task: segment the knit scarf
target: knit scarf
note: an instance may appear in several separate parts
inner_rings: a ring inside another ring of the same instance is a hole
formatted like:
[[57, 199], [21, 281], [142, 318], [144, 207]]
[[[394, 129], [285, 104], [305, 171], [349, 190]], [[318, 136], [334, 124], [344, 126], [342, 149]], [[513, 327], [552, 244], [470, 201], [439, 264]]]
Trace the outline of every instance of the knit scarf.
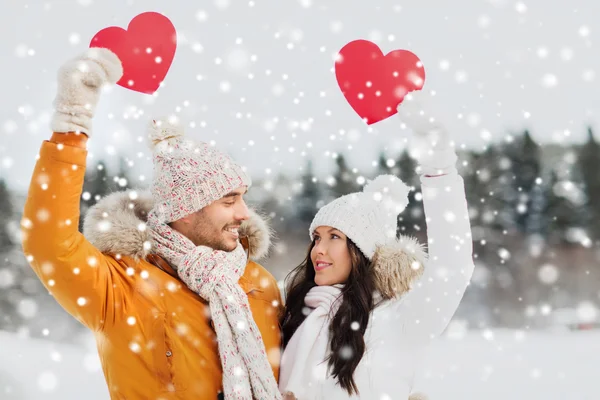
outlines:
[[314, 286], [307, 294], [304, 301], [306, 306], [311, 309], [310, 313], [298, 328], [288, 343], [283, 354], [280, 369], [280, 378], [279, 387], [282, 393], [291, 393], [298, 399], [304, 399], [307, 388], [325, 380], [327, 376], [327, 363], [325, 359], [328, 354], [329, 346], [329, 327], [331, 319], [337, 311], [342, 300], [341, 295], [343, 285], [336, 285], [332, 286]]
[[217, 337], [219, 353], [223, 372], [223, 386], [225, 398], [229, 400], [266, 400], [281, 399], [271, 367], [268, 360], [261, 334], [251, 314], [247, 296], [237, 282], [244, 272], [247, 261], [245, 252], [240, 242], [234, 251], [228, 252], [217, 250], [204, 246], [196, 246], [186, 237], [159, 220], [153, 211], [148, 215], [148, 226], [151, 231], [155, 252], [169, 262], [183, 282], [193, 291], [199, 294], [209, 305]]

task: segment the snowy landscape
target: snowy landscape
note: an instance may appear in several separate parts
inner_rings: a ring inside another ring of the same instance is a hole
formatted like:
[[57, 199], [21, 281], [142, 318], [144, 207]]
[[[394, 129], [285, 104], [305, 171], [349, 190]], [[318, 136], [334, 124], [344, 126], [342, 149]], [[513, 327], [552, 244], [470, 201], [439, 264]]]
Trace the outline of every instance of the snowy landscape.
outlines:
[[[414, 389], [428, 394], [432, 399], [449, 400], [481, 399], [492, 400], [522, 399], [557, 400], [597, 400], [600, 396], [597, 374], [600, 367], [600, 332], [530, 332], [507, 330], [483, 331], [456, 332], [435, 342], [430, 349], [425, 364]], [[4, 400], [59, 400], [72, 399], [109, 400], [99, 361], [91, 337], [81, 337], [82, 345], [63, 345], [44, 340], [20, 338], [16, 335], [0, 332], [0, 397]]]
[[418, 176], [406, 145], [409, 133], [395, 116], [368, 127], [345, 101], [333, 75], [337, 52], [352, 39], [369, 39], [385, 52], [406, 48], [419, 55], [427, 72], [425, 88], [438, 92], [430, 110], [456, 140], [459, 171], [465, 182], [474, 247], [475, 272], [457, 313], [442, 337], [433, 343], [413, 389], [428, 394], [432, 400], [600, 400], [600, 172], [600, 55], [595, 20], [600, 13], [597, 0], [563, 2], [498, 0], [351, 2], [340, 0], [211, 0], [200, 3], [156, 0], [33, 0], [4, 2], [0, 21], [9, 33], [0, 38], [4, 80], [0, 100], [0, 400], [109, 400], [93, 336], [56, 304], [30, 268], [21, 248], [20, 222], [29, 182], [40, 144], [49, 138], [49, 124], [56, 87], [56, 71], [63, 62], [84, 51], [95, 32], [109, 25], [125, 27], [136, 14], [156, 10], [170, 18], [177, 30], [177, 52], [169, 74], [154, 96], [114, 87], [104, 92], [96, 113], [81, 204], [82, 215], [102, 197], [117, 190], [147, 189], [152, 177], [151, 152], [144, 142], [147, 122], [153, 117], [173, 114], [185, 122], [187, 136], [212, 143], [246, 167], [254, 182], [246, 197], [249, 204], [265, 214], [276, 234], [270, 256], [261, 262], [279, 281], [306, 256], [308, 226], [318, 208], [334, 198], [356, 191], [377, 174], [394, 174], [413, 187], [409, 205], [398, 219], [398, 233], [413, 235], [423, 242], [427, 240]]

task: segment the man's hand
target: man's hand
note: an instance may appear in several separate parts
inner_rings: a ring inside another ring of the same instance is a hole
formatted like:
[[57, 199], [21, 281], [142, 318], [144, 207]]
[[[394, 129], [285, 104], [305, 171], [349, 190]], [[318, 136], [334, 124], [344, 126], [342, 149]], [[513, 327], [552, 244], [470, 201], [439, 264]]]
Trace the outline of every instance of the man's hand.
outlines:
[[92, 128], [92, 120], [102, 87], [106, 84], [116, 83], [121, 77], [123, 73], [121, 62], [115, 54], [108, 49], [100, 48], [91, 48], [78, 57], [65, 63], [58, 71], [58, 90], [54, 102], [55, 111], [51, 123], [51, 127], [54, 132], [82, 132], [90, 136]]

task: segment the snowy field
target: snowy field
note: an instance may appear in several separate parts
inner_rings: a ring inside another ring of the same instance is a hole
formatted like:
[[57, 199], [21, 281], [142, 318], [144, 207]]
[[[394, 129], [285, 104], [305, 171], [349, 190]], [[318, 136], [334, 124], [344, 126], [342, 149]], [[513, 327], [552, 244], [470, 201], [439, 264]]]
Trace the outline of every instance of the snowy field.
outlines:
[[[600, 331], [552, 333], [544, 332], [527, 333], [516, 331], [485, 331], [481, 332], [470, 332], [460, 337], [439, 339], [431, 348], [422, 374], [418, 380], [418, 389], [427, 392], [432, 399], [462, 400], [466, 399], [499, 400], [541, 399], [546, 400], [600, 400], [600, 382], [597, 375], [600, 370]], [[69, 400], [73, 399], [104, 400], [108, 397], [99, 363], [93, 344], [83, 340], [81, 346], [60, 345], [47, 341], [20, 338], [12, 334], [0, 332], [0, 398], [4, 400], [24, 399], [31, 400]]]

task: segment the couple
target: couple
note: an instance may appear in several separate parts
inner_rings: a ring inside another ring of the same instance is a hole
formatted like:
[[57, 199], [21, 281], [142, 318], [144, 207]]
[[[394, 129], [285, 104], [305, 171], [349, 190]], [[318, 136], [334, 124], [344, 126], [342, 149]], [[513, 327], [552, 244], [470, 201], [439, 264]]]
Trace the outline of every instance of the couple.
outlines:
[[[344, 196], [321, 208], [310, 226], [311, 241], [306, 259], [290, 276], [287, 283], [285, 309], [274, 277], [254, 261], [267, 253], [270, 233], [266, 223], [245, 205], [243, 197], [251, 180], [234, 161], [211, 146], [186, 140], [177, 124], [166, 121], [152, 121], [150, 131], [155, 169], [151, 196], [124, 191], [107, 196], [89, 211], [84, 223], [84, 236], [78, 232], [79, 208], [86, 163], [86, 141], [92, 134], [91, 123], [102, 85], [118, 81], [123, 72], [118, 58], [107, 49], [89, 49], [85, 54], [61, 67], [50, 141], [43, 142], [33, 175], [22, 222], [24, 251], [37, 275], [63, 308], [94, 332], [111, 399], [346, 399], [408, 399], [416, 369], [428, 342], [442, 332], [459, 304], [473, 270], [470, 229], [463, 183], [455, 168], [456, 154], [444, 139], [419, 156], [424, 207], [428, 226], [428, 256], [416, 241], [402, 236], [396, 240], [396, 217], [407, 204], [408, 188], [397, 178], [385, 174], [368, 183], [362, 192]], [[420, 115], [418, 106], [405, 100], [399, 110], [403, 119], [419, 132], [434, 132], [430, 118]], [[431, 136], [420, 134], [427, 143]]]

